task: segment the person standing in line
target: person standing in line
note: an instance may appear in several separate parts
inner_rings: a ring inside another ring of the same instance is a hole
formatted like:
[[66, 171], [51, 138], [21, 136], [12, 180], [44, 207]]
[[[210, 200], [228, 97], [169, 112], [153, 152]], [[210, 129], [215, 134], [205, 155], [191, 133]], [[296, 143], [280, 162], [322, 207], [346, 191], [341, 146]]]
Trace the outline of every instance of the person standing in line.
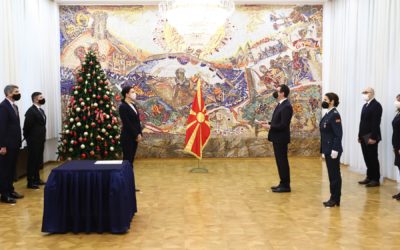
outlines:
[[375, 90], [369, 87], [362, 92], [364, 100], [366, 101], [362, 109], [358, 137], [358, 141], [361, 145], [362, 152], [367, 169], [366, 178], [358, 183], [364, 185], [367, 187], [375, 187], [380, 186], [380, 166], [378, 156], [378, 144], [382, 138], [381, 135], [380, 126], [382, 114], [382, 107], [380, 103], [375, 99]]
[[326, 93], [324, 97], [323, 96], [322, 108], [327, 110], [319, 125], [321, 137], [321, 146], [320, 151], [324, 156], [326, 163], [330, 185], [330, 191], [331, 195], [328, 201], [322, 203], [326, 207], [331, 207], [340, 206], [341, 192], [342, 181], [340, 169], [340, 158], [343, 151], [342, 146], [342, 123], [340, 115], [336, 108], [339, 104], [339, 97], [334, 93]]
[[16, 199], [20, 199], [24, 197], [23, 195], [16, 192], [13, 185], [14, 177], [19, 151], [21, 147], [21, 131], [19, 113], [18, 108], [15, 102], [20, 100], [21, 96], [18, 85], [7, 85], [4, 90], [4, 93], [6, 97], [0, 104], [0, 186], [1, 202], [8, 203], [16, 203]]
[[45, 104], [45, 99], [41, 92], [34, 92], [31, 97], [33, 104], [27, 111], [25, 114], [25, 119], [23, 129], [23, 135], [26, 140], [28, 149], [27, 176], [27, 188], [32, 189], [39, 189], [39, 185], [43, 185], [46, 183], [40, 179], [39, 171], [43, 164], [43, 159], [44, 149], [46, 138], [46, 116], [44, 110], [40, 107]]
[[[139, 114], [138, 110], [134, 103], [136, 99], [136, 94], [132, 86], [127, 86], [122, 89], [121, 93], [122, 97], [122, 101], [119, 107], [119, 114], [122, 122], [121, 137], [121, 143], [123, 154], [123, 160], [127, 160], [133, 165], [134, 160], [138, 145], [138, 143], [142, 141], [143, 137]], [[138, 188], [134, 190], [139, 191]]]
[[279, 185], [271, 187], [272, 191], [278, 193], [291, 192], [290, 179], [290, 169], [288, 159], [288, 145], [290, 142], [290, 127], [291, 119], [293, 114], [293, 110], [292, 106], [287, 98], [290, 92], [289, 86], [282, 84], [276, 90], [273, 94], [273, 97], [279, 102], [273, 113], [272, 118], [270, 123], [263, 123], [262, 126], [269, 129], [268, 138], [273, 144], [274, 153], [279, 175], [280, 179]]
[[[394, 102], [397, 112], [392, 122], [393, 131], [392, 138], [392, 143], [394, 151], [395, 156], [395, 160], [394, 165], [398, 167], [400, 172], [400, 94], [396, 96], [396, 101]], [[399, 200], [400, 202], [400, 193], [397, 194], [392, 196], [393, 198]]]

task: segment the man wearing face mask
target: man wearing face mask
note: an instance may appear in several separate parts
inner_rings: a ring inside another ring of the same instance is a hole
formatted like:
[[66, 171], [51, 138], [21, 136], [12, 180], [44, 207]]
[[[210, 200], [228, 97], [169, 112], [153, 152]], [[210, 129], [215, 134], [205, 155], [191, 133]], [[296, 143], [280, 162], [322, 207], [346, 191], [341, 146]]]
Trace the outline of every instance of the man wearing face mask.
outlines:
[[138, 143], [142, 141], [142, 131], [139, 114], [138, 110], [134, 103], [136, 99], [136, 94], [132, 86], [127, 86], [122, 89], [121, 94], [123, 99], [119, 107], [119, 114], [122, 122], [121, 139], [121, 144], [123, 152], [123, 160], [128, 160], [132, 164], [133, 164], [135, 156], [137, 149]]
[[[395, 160], [394, 165], [398, 167], [400, 171], [400, 93], [396, 98], [394, 104], [396, 108], [396, 114], [392, 122], [393, 131], [392, 138], [392, 143], [395, 156]], [[400, 193], [397, 194], [392, 196], [393, 198], [399, 200], [400, 202]]]
[[34, 92], [31, 96], [33, 104], [27, 111], [25, 114], [25, 119], [23, 129], [23, 135], [27, 142], [28, 150], [27, 175], [27, 188], [34, 189], [38, 189], [40, 185], [46, 184], [40, 179], [39, 172], [40, 169], [43, 165], [43, 160], [44, 146], [46, 139], [46, 116], [41, 106], [45, 104], [45, 99], [41, 92]]
[[340, 170], [340, 159], [342, 151], [342, 124], [340, 115], [336, 108], [339, 104], [339, 97], [334, 93], [326, 93], [323, 98], [322, 107], [323, 109], [327, 110], [320, 123], [321, 145], [320, 151], [324, 156], [326, 163], [329, 178], [331, 195], [328, 201], [322, 203], [326, 207], [331, 207], [340, 206], [341, 192], [342, 180]]
[[273, 113], [272, 118], [270, 124], [262, 124], [263, 127], [269, 129], [268, 140], [272, 142], [278, 171], [280, 177], [280, 181], [279, 185], [271, 187], [272, 191], [278, 193], [287, 192], [291, 192], [290, 181], [290, 169], [288, 159], [288, 145], [290, 142], [290, 125], [293, 112], [292, 106], [287, 98], [290, 92], [290, 90], [288, 86], [282, 83], [273, 94], [273, 97], [279, 102]]
[[361, 145], [363, 155], [367, 168], [366, 178], [358, 183], [366, 186], [367, 187], [376, 187], [380, 185], [380, 167], [378, 157], [378, 144], [381, 139], [381, 135], [380, 126], [382, 114], [382, 105], [373, 97], [375, 96], [374, 89], [367, 87], [362, 93], [363, 97], [366, 102], [362, 109], [358, 137], [358, 141]]
[[5, 95], [6, 97], [4, 101], [0, 103], [0, 186], [1, 202], [10, 203], [16, 203], [16, 199], [24, 198], [24, 196], [16, 192], [13, 185], [14, 175], [16, 170], [16, 166], [18, 155], [21, 145], [21, 133], [19, 113], [17, 105], [14, 103], [21, 98], [18, 86], [14, 85], [7, 85], [4, 90]]

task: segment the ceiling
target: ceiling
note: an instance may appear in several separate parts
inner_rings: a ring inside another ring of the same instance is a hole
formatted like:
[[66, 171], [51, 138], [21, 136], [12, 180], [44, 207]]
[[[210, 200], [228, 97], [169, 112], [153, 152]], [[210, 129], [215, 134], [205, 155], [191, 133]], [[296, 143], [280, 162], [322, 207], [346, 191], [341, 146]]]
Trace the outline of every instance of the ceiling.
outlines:
[[[151, 0], [117, 0], [113, 1], [109, 0], [52, 0], [61, 5], [156, 5], [161, 1]], [[331, 0], [246, 0], [234, 0], [235, 3], [240, 5], [241, 4], [320, 4]]]

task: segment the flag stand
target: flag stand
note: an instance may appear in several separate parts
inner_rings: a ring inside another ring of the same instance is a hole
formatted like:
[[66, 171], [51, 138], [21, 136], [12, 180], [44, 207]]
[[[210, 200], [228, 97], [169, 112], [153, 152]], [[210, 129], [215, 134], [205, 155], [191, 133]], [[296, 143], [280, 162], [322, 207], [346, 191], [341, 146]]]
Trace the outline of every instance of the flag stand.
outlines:
[[197, 159], [198, 163], [196, 168], [192, 168], [190, 171], [190, 173], [208, 173], [208, 169], [206, 168], [200, 167], [200, 161], [201, 160]]

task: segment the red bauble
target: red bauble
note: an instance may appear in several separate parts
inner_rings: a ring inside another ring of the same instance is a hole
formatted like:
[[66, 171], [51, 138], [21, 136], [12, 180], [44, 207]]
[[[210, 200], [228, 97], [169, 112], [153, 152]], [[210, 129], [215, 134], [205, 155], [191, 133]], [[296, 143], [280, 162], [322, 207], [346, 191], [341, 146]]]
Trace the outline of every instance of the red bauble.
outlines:
[[83, 82], [83, 78], [81, 77], [79, 77], [78, 80], [78, 82]]
[[79, 143], [76, 141], [75, 140], [73, 144], [76, 145]]
[[87, 142], [87, 138], [83, 138], [83, 142]]
[[93, 61], [90, 61], [89, 64], [92, 65], [93, 65]]
[[109, 145], [105, 142], [104, 145], [106, 147]]
[[90, 150], [90, 156], [94, 156], [95, 154], [96, 153], [92, 150], [91, 152]]
[[109, 124], [107, 125], [107, 129], [111, 129], [112, 126]]
[[104, 151], [104, 156], [108, 156], [108, 151]]
[[77, 89], [80, 90], [81, 88], [81, 86], [77, 86]]
[[82, 136], [81, 138], [80, 136], [78, 139], [79, 142], [82, 142], [83, 140]]
[[92, 122], [91, 125], [94, 129], [96, 127], [96, 123]]
[[86, 159], [86, 157], [87, 157], [85, 153], [82, 153], [81, 156], [82, 159]]
[[86, 116], [83, 116], [82, 120], [83, 118], [83, 121], [86, 121], [87, 117], [86, 119]]
[[73, 136], [73, 132], [71, 130], [70, 135]]
[[91, 93], [92, 93], [92, 89], [88, 89], [88, 92]]
[[109, 98], [106, 94], [105, 96], [104, 94], [103, 99], [107, 101], [108, 99], [109, 101]]
[[97, 99], [101, 99], [101, 96], [99, 95], [97, 95]]
[[96, 151], [100, 151], [100, 147], [98, 146], [96, 146]]
[[80, 120], [79, 116], [78, 118], [77, 116], [75, 119], [76, 122], [79, 122]]
[[83, 102], [83, 98], [81, 98], [80, 97], [79, 102]]

